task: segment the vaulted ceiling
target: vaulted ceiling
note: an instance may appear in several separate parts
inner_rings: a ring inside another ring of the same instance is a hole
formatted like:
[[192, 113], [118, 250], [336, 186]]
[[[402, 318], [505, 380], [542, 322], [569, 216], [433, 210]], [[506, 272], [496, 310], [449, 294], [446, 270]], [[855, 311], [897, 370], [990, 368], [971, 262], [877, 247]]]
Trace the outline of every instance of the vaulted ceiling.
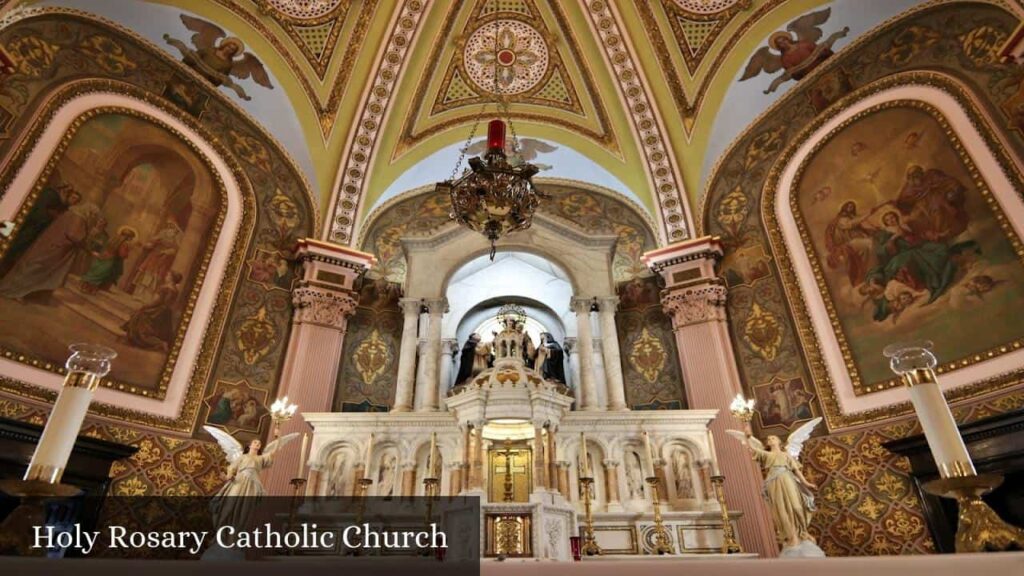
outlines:
[[618, 191], [641, 203], [658, 223], [661, 243], [689, 237], [705, 179], [714, 161], [742, 130], [792, 85], [792, 80], [765, 94], [779, 74], [766, 73], [744, 81], [738, 80], [771, 36], [801, 16], [830, 8], [819, 28], [826, 37], [836, 33], [835, 51], [881, 22], [917, 4], [919, 0], [505, 0], [24, 0], [0, 0], [3, 13], [25, 9], [74, 9], [114, 21], [180, 58], [170, 39], [187, 44], [222, 36], [237, 37], [267, 72], [271, 89], [256, 83], [256, 76], [234, 79], [248, 99], [225, 86], [225, 93], [273, 134], [304, 169], [329, 221], [324, 236], [342, 243], [352, 243], [366, 214], [383, 199], [452, 171], [464, 143], [482, 136], [481, 111], [500, 113], [492, 97], [495, 91], [506, 96], [517, 136], [533, 143], [533, 155], [561, 164], [550, 175], [577, 179]]

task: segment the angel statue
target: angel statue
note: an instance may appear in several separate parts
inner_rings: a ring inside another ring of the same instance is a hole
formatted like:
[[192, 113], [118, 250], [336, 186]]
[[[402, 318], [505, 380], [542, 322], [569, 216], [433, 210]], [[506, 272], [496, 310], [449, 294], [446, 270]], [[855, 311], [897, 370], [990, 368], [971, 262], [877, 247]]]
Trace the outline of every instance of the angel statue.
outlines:
[[821, 10], [804, 15], [791, 22], [787, 27], [787, 31], [777, 31], [769, 37], [768, 45], [759, 49], [749, 61], [740, 81], [744, 81], [764, 73], [773, 74], [783, 68], [784, 73], [773, 80], [765, 94], [773, 92], [781, 85], [790, 80], [800, 80], [833, 54], [832, 48], [834, 43], [848, 34], [849, 26], [831, 34], [824, 42], [818, 43], [824, 34], [820, 28], [831, 16], [831, 8]]
[[258, 504], [259, 499], [267, 493], [259, 478], [260, 472], [272, 465], [274, 454], [298, 436], [298, 432], [285, 435], [269, 443], [261, 452], [262, 442], [258, 439], [253, 439], [246, 450], [233, 436], [222, 430], [208, 425], [202, 427], [213, 436], [224, 452], [229, 465], [225, 477], [228, 482], [217, 491], [211, 502], [211, 511], [214, 517], [214, 524], [219, 527], [228, 525], [240, 528], [245, 526], [249, 516]]
[[813, 490], [818, 488], [803, 476], [799, 456], [805, 442], [822, 419], [818, 417], [806, 422], [790, 434], [784, 447], [779, 437], [774, 435], [767, 436], [764, 445], [748, 431], [728, 430], [729, 434], [737, 438], [751, 450], [755, 459], [765, 471], [763, 493], [772, 511], [777, 535], [782, 545], [782, 556], [812, 556], [823, 557], [824, 553], [817, 545], [808, 530], [812, 514], [815, 510]]
[[269, 76], [260, 60], [250, 52], [245, 52], [245, 47], [241, 40], [236, 37], [228, 37], [223, 29], [210, 22], [182, 14], [181, 19], [185, 26], [194, 33], [191, 38], [192, 47], [164, 33], [163, 39], [181, 52], [183, 62], [198, 72], [215, 86], [225, 86], [232, 89], [244, 100], [252, 100], [232, 78], [247, 79], [251, 77], [256, 83], [267, 88], [273, 89]]

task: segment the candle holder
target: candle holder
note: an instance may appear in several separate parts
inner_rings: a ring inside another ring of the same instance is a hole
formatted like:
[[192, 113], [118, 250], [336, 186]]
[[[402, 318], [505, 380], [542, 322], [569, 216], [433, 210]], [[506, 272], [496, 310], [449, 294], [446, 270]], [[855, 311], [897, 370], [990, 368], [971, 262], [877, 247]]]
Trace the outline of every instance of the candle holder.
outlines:
[[739, 420], [745, 423], [749, 424], [752, 420], [755, 413], [755, 400], [744, 398], [742, 394], [737, 394], [730, 405], [730, 413]]
[[[306, 484], [307, 480], [301, 477], [291, 478], [290, 482], [293, 492], [290, 500], [288, 525], [291, 530], [294, 530], [296, 525], [296, 519], [298, 508], [302, 499], [301, 490]], [[287, 555], [294, 555], [294, 549], [289, 548]]]
[[742, 548], [736, 538], [734, 529], [729, 514], [724, 491], [724, 485], [725, 477], [722, 475], [712, 475], [711, 480], [715, 496], [719, 504], [721, 510], [723, 535], [722, 554], [737, 554], [743, 552]]
[[581, 549], [582, 553], [588, 556], [603, 555], [603, 549], [597, 544], [594, 531], [592, 511], [592, 490], [594, 481], [594, 477], [580, 477], [579, 481], [582, 488], [585, 515], [584, 520], [584, 531], [581, 544]]
[[650, 486], [654, 516], [654, 550], [659, 555], [667, 555], [674, 554], [674, 550], [672, 546], [670, 537], [667, 530], [664, 525], [660, 505], [660, 499], [658, 491], [658, 487], [660, 480], [656, 475], [645, 478], [646, 483]]
[[269, 409], [274, 425], [274, 436], [275, 440], [279, 438], [282, 424], [292, 418], [296, 413], [298, 406], [289, 402], [287, 396], [274, 400]]
[[[433, 516], [433, 506], [434, 500], [438, 497], [439, 493], [440, 483], [439, 478], [435, 477], [423, 478], [424, 489], [426, 500], [426, 507], [424, 521], [425, 526], [429, 530]], [[429, 556], [435, 553], [434, 549], [425, 546], [419, 553], [423, 556]]]
[[1005, 522], [981, 498], [1002, 484], [1003, 476], [996, 474], [977, 474], [951, 411], [938, 385], [935, 369], [939, 361], [931, 351], [932, 341], [919, 341], [892, 345], [885, 348], [884, 355], [890, 358], [890, 366], [909, 390], [911, 399], [941, 477], [925, 484], [922, 489], [932, 494], [957, 500], [959, 509], [955, 547], [956, 553], [998, 551], [1024, 549], [1024, 531]]

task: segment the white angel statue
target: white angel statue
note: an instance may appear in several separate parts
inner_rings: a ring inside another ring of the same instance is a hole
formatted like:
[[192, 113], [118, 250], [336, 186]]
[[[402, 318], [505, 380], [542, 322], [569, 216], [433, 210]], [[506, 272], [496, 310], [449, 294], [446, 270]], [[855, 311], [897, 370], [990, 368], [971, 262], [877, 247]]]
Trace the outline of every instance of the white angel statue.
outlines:
[[[763, 493], [771, 508], [775, 523], [777, 536], [783, 548], [783, 555], [824, 555], [816, 545], [808, 530], [812, 514], [815, 510], [813, 490], [818, 488], [803, 476], [799, 456], [805, 442], [822, 419], [818, 417], [802, 425], [790, 434], [784, 448], [779, 437], [774, 435], [767, 436], [764, 445], [748, 431], [728, 430], [729, 434], [737, 438], [752, 451], [755, 460], [761, 465], [765, 473]], [[793, 549], [793, 554], [787, 554], [787, 549]]]
[[260, 471], [271, 466], [274, 453], [297, 437], [299, 433], [290, 433], [271, 442], [261, 451], [262, 442], [257, 438], [250, 442], [247, 450], [232, 436], [223, 430], [209, 426], [202, 427], [214, 437], [224, 452], [229, 465], [225, 475], [227, 482], [220, 488], [211, 501], [211, 509], [216, 527], [230, 525], [240, 529], [245, 526], [250, 514], [266, 491], [259, 478]]

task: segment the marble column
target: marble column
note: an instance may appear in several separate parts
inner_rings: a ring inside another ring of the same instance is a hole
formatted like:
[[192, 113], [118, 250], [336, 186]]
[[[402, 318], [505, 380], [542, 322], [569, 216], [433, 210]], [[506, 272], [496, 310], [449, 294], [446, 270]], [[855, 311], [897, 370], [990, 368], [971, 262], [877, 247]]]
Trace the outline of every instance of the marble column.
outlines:
[[484, 490], [484, 439], [482, 435], [484, 422], [480, 421], [474, 424], [473, 433], [473, 454], [471, 478], [471, 489]]
[[549, 424], [546, 428], [547, 432], [547, 457], [546, 484], [551, 491], [558, 491], [558, 485], [557, 458], [555, 435], [555, 427]]
[[465, 467], [463, 462], [456, 462], [449, 465], [449, 496], [457, 496], [462, 490], [462, 483]]
[[461, 486], [467, 489], [471, 486], [472, 480], [471, 481], [472, 468], [471, 464], [473, 455], [472, 448], [472, 427], [469, 423], [462, 426], [463, 440], [463, 461]]
[[618, 296], [598, 297], [599, 309], [598, 317], [601, 335], [601, 342], [607, 391], [608, 409], [617, 411], [628, 410], [625, 398], [622, 364], [615, 318], [615, 311], [619, 301]]
[[[415, 377], [413, 408], [416, 411], [422, 411], [425, 401], [425, 397], [428, 386], [428, 377], [426, 373], [427, 365], [426, 359], [428, 352], [428, 345], [425, 337], [421, 337], [417, 339], [417, 357]], [[425, 315], [421, 315], [419, 325], [419, 334], [425, 334], [426, 326]]]
[[568, 368], [567, 379], [570, 380], [569, 385], [574, 395], [576, 403], [576, 409], [579, 409], [581, 405], [580, 388], [580, 367], [577, 342], [577, 339], [573, 337], [567, 337], [564, 342], [563, 347], [568, 359]]
[[407, 462], [402, 464], [402, 477], [401, 481], [402, 490], [401, 494], [405, 497], [411, 497], [416, 495], [416, 464], [413, 462]]
[[591, 299], [573, 297], [570, 305], [577, 317], [577, 343], [580, 368], [580, 405], [578, 409], [588, 411], [599, 410], [594, 370], [594, 360], [593, 337], [591, 323], [591, 307], [593, 303]]
[[418, 299], [403, 298], [399, 301], [403, 311], [403, 328], [399, 354], [395, 402], [392, 411], [397, 412], [407, 412], [413, 410], [414, 387], [416, 372], [418, 337], [417, 333], [422, 306], [422, 302]]
[[[689, 408], [695, 409], [716, 409], [720, 411], [710, 427], [717, 438], [727, 438], [726, 429], [743, 429], [744, 425], [730, 414], [729, 405], [733, 398], [742, 391], [726, 314], [727, 286], [718, 278], [716, 265], [724, 253], [720, 241], [712, 238], [700, 238], [662, 248], [645, 254], [643, 260], [653, 271], [662, 275], [666, 287], [662, 294], [663, 308], [672, 320]], [[723, 440], [717, 444], [719, 467], [725, 479], [724, 487], [727, 503], [732, 510], [743, 510], [744, 516], [737, 524], [740, 540], [745, 550], [758, 553], [765, 557], [777, 557], [778, 549], [770, 516], [761, 494], [762, 475], [746, 449], [738, 442]]]
[[[298, 241], [295, 258], [301, 267], [292, 291], [293, 318], [276, 396], [286, 396], [298, 406], [298, 414], [282, 425], [281, 434], [309, 432], [310, 428], [301, 415], [307, 412], [326, 412], [331, 410], [349, 317], [355, 312], [358, 300], [354, 282], [376, 261], [372, 255], [312, 239]], [[275, 458], [275, 466], [268, 471], [265, 485], [270, 495], [291, 495], [290, 480], [295, 477], [300, 458], [298, 446], [293, 443], [293, 448], [281, 451]]]
[[426, 350], [424, 358], [424, 383], [425, 387], [422, 411], [437, 411], [439, 407], [440, 364], [441, 346], [442, 319], [449, 306], [446, 298], [428, 300], [424, 302], [428, 311], [428, 322], [426, 344]]
[[603, 460], [604, 469], [608, 511], [616, 511], [621, 510], [618, 482], [618, 472], [619, 462], [612, 460]]
[[438, 386], [439, 404], [439, 408], [443, 410], [446, 409], [446, 397], [451, 386], [454, 376], [453, 371], [455, 355], [458, 350], [458, 343], [456, 339], [442, 339], [441, 344], [440, 381]]
[[570, 463], [566, 461], [560, 461], [557, 463], [558, 471], [558, 489], [566, 499], [571, 499], [571, 494], [569, 486], [569, 471]]
[[533, 488], [534, 492], [544, 491], [547, 487], [545, 479], [545, 471], [547, 466], [545, 455], [545, 441], [543, 433], [544, 429], [543, 423], [535, 422], [534, 427], [533, 456]]

